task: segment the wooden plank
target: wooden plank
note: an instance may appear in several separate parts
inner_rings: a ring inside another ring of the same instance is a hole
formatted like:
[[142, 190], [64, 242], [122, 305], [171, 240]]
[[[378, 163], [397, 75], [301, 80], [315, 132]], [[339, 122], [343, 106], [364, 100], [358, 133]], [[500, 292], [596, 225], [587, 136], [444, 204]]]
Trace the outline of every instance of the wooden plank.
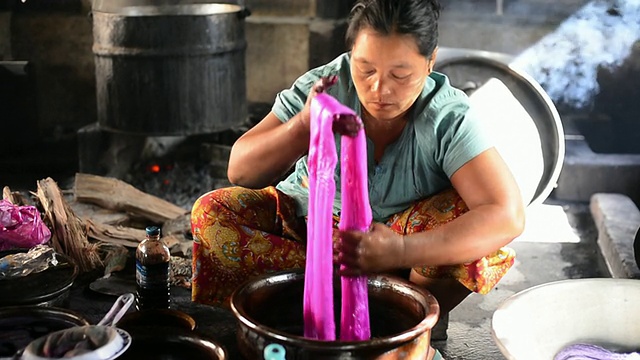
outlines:
[[97, 205], [89, 203], [85, 203], [77, 201], [71, 201], [70, 205], [77, 216], [84, 220], [90, 220], [96, 223], [112, 225], [125, 225], [131, 221], [131, 217], [127, 213], [103, 208]]
[[161, 224], [167, 221], [188, 213], [188, 211], [176, 205], [157, 197], [139, 190], [129, 184], [118, 179], [98, 176], [89, 174], [78, 173], [75, 177], [75, 199], [78, 201], [92, 203], [108, 209], [128, 212], [141, 217], [155, 224]]
[[85, 219], [85, 223], [87, 224], [88, 236], [91, 238], [109, 243], [122, 245], [131, 248], [136, 248], [140, 242], [145, 238], [145, 230], [122, 226], [120, 225], [112, 225], [99, 223], [89, 219]]

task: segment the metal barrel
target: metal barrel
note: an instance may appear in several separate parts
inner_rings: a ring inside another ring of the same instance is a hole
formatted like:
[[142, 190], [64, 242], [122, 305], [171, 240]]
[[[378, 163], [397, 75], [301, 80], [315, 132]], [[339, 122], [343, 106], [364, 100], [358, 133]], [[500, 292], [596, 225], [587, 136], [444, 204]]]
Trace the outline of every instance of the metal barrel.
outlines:
[[188, 135], [212, 133], [230, 129], [245, 122], [247, 115], [245, 69], [245, 47], [244, 18], [248, 12], [242, 7], [230, 4], [201, 3], [197, 4], [125, 6], [103, 10], [93, 9], [93, 48], [96, 75], [98, 122], [102, 128], [116, 131], [153, 136], [170, 135]]

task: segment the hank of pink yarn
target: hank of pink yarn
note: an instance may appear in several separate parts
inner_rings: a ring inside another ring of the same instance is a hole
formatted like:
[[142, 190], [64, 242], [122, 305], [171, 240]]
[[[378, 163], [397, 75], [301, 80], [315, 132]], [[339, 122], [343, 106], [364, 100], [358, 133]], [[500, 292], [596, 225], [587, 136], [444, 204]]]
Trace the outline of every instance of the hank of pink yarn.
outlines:
[[[309, 173], [309, 196], [307, 250], [303, 304], [304, 312], [304, 337], [330, 341], [335, 339], [335, 329], [333, 295], [332, 207], [335, 194], [335, 186], [334, 177], [337, 160], [333, 123], [338, 115], [352, 115], [359, 121], [354, 111], [341, 104], [334, 98], [327, 94], [318, 94], [311, 102], [311, 133], [308, 159]], [[365, 231], [369, 228], [372, 218], [368, 195], [366, 151], [366, 141], [364, 130], [360, 129], [355, 137], [341, 136], [341, 189], [342, 207], [340, 229]], [[370, 338], [368, 296], [366, 275], [356, 277], [342, 277], [341, 282], [342, 298], [340, 339], [346, 341], [365, 340]]]

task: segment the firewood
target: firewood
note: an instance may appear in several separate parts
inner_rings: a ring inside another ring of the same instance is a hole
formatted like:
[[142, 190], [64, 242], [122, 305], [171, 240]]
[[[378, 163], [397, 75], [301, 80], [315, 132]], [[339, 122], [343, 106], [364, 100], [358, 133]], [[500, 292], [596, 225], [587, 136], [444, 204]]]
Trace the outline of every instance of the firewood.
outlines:
[[125, 225], [131, 222], [132, 218], [127, 213], [103, 208], [97, 205], [89, 203], [85, 203], [77, 201], [70, 201], [70, 205], [77, 216], [85, 221], [90, 220], [95, 223], [111, 225]]
[[168, 221], [163, 224], [162, 228], [163, 240], [171, 250], [171, 254], [176, 255], [180, 255], [188, 257], [191, 257], [193, 242], [191, 232], [190, 214], [185, 214]]
[[160, 224], [184, 214], [188, 211], [176, 205], [157, 197], [139, 190], [127, 183], [118, 179], [87, 174], [77, 173], [75, 177], [75, 182], [74, 187], [76, 201], [93, 203], [108, 209], [128, 212], [141, 217], [153, 223]]
[[89, 242], [82, 222], [73, 212], [71, 208], [64, 199], [61, 191], [56, 182], [52, 178], [48, 178], [37, 181], [37, 191], [36, 195], [43, 208], [44, 214], [43, 220], [50, 227], [52, 235], [50, 242], [53, 248], [58, 252], [67, 255], [72, 258], [82, 272], [86, 272], [102, 266], [102, 262], [97, 251], [97, 245]]
[[21, 206], [26, 205], [28, 205], [28, 203], [24, 196], [19, 192], [11, 191], [10, 187], [6, 185], [3, 189], [3, 199], [8, 201], [15, 205]]
[[103, 223], [96, 222], [90, 219], [85, 219], [85, 224], [86, 222], [89, 237], [98, 240], [109, 243], [122, 245], [126, 247], [133, 248], [137, 247], [140, 241], [142, 241], [145, 237], [145, 230], [117, 225], [101, 224]]

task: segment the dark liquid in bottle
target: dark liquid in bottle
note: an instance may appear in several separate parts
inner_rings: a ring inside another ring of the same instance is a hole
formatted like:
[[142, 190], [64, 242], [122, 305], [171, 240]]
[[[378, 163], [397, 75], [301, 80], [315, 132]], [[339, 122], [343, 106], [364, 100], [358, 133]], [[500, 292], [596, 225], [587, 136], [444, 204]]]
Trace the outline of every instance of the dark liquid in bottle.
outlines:
[[170, 287], [168, 277], [168, 263], [163, 263], [143, 266], [138, 261], [136, 265], [137, 270], [137, 288], [136, 307], [138, 310], [153, 309], [166, 309], [170, 307]]
[[137, 310], [154, 309], [166, 309], [170, 307], [170, 293], [169, 289], [147, 289], [137, 286], [137, 295], [136, 306]]

